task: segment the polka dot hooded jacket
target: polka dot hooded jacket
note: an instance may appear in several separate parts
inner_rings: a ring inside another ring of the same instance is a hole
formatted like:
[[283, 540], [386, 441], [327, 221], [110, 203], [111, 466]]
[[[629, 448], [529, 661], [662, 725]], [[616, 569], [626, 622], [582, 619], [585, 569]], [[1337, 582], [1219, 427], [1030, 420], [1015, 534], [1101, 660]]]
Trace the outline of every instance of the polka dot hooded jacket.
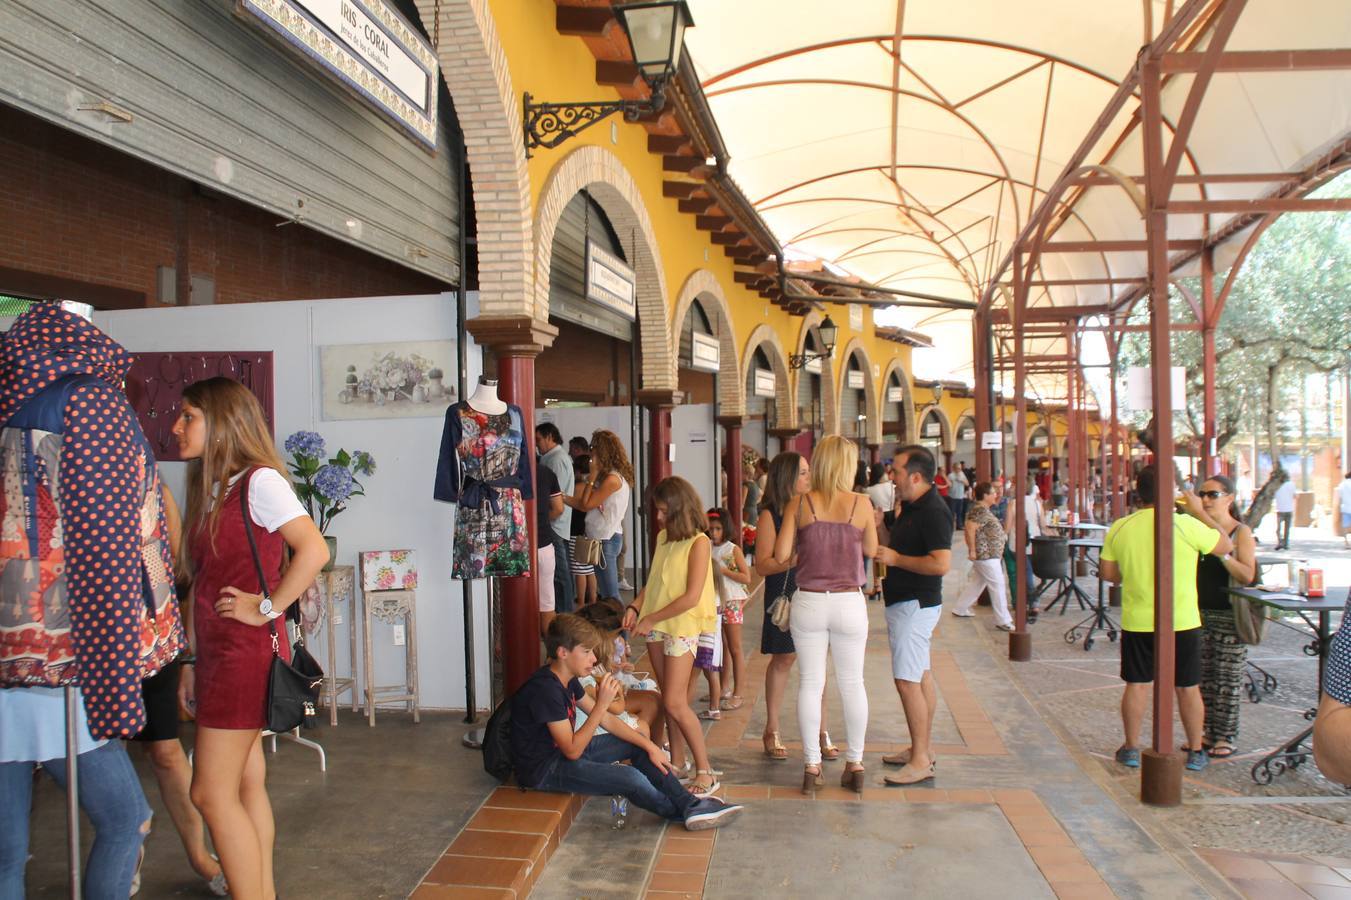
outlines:
[[[145, 719], [140, 684], [183, 650], [184, 635], [175, 599], [170, 555], [156, 464], [121, 386], [133, 360], [130, 354], [91, 323], [54, 305], [42, 303], [20, 317], [0, 340], [0, 426], [53, 396], [43, 390], [67, 391], [60, 429], [3, 427], [0, 439], [0, 687], [80, 685], [91, 731], [95, 738], [129, 738], [142, 729]], [[85, 375], [66, 387], [69, 375]]]

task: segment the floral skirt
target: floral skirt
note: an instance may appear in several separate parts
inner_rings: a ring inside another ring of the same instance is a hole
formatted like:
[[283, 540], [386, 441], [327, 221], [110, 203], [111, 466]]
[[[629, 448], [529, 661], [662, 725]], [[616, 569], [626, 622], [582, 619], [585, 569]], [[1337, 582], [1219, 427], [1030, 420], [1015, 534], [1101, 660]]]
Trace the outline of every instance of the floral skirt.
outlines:
[[461, 505], [457, 508], [454, 539], [452, 577], [456, 579], [473, 579], [496, 576], [509, 577], [529, 574], [529, 539], [525, 519], [525, 507], [519, 489], [512, 488], [498, 490], [498, 511], [494, 512], [488, 503], [478, 508]]

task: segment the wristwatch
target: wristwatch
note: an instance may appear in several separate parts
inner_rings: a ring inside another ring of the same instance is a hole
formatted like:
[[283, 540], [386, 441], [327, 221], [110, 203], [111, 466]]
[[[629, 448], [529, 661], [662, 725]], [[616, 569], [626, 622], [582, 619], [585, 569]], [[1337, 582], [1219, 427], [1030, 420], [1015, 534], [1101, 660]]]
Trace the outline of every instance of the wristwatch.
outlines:
[[282, 616], [282, 612], [274, 610], [272, 600], [268, 597], [264, 597], [261, 601], [259, 607], [259, 611], [263, 614], [270, 620], [274, 620]]

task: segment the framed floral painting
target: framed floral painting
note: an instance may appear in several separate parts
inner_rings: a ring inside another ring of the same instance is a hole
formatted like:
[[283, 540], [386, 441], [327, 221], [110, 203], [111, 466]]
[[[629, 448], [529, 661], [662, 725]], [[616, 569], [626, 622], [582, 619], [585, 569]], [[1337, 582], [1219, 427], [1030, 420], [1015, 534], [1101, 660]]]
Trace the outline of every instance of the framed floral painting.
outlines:
[[420, 417], [441, 417], [449, 405], [457, 400], [456, 385], [457, 357], [455, 341], [415, 341], [390, 343], [329, 345], [320, 348], [320, 365], [322, 400], [321, 416], [325, 420], [341, 420]]

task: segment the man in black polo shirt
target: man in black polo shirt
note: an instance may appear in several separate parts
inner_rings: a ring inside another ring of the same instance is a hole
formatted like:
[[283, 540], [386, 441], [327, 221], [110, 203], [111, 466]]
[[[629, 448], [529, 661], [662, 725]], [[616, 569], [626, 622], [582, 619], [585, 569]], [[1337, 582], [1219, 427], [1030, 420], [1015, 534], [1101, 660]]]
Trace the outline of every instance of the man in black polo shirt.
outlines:
[[878, 559], [888, 567], [883, 586], [893, 674], [911, 736], [911, 748], [882, 758], [884, 763], [903, 766], [898, 773], [884, 777], [887, 784], [912, 785], [932, 780], [934, 773], [931, 737], [937, 695], [930, 670], [930, 644], [932, 632], [941, 615], [942, 577], [950, 568], [954, 518], [945, 501], [932, 486], [937, 466], [933, 454], [923, 446], [912, 445], [901, 448], [895, 455], [892, 478], [901, 507], [890, 528], [887, 544], [879, 548]]

